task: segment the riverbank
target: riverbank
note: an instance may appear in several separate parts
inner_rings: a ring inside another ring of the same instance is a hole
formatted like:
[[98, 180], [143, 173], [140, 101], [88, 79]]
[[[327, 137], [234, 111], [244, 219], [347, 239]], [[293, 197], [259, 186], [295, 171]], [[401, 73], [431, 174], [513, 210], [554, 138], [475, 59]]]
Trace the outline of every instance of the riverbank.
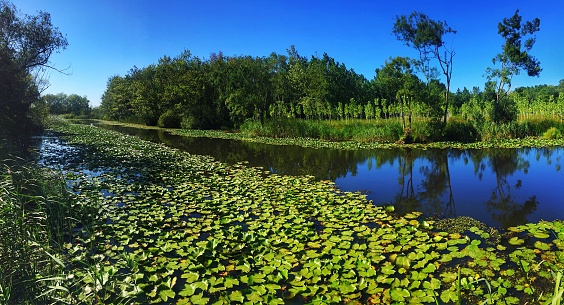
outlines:
[[63, 134], [68, 144], [80, 149], [80, 157], [64, 166], [64, 173], [79, 201], [99, 207], [91, 226], [76, 229], [74, 238], [64, 245], [69, 292], [83, 301], [98, 299], [105, 303], [127, 302], [140, 303], [207, 303], [266, 302], [274, 304], [319, 302], [332, 303], [352, 302], [434, 304], [436, 300], [452, 304], [463, 298], [474, 304], [489, 299], [494, 303], [521, 304], [544, 300], [553, 295], [551, 270], [557, 273], [564, 266], [557, 253], [564, 249], [564, 227], [561, 222], [545, 222], [513, 228], [499, 239], [492, 240], [493, 233], [477, 225], [449, 232], [433, 229], [434, 223], [420, 218], [416, 212], [397, 218], [383, 208], [375, 206], [359, 193], [342, 192], [326, 181], [315, 181], [311, 178], [273, 175], [261, 169], [240, 165], [229, 166], [205, 157], [192, 155], [132, 137], [90, 126], [59, 123], [53, 129]]
[[534, 147], [564, 147], [564, 138], [558, 139], [547, 139], [541, 136], [521, 138], [507, 138], [495, 140], [467, 143], [450, 141], [444, 142], [416, 143], [409, 144], [392, 142], [393, 143], [383, 142], [349, 141], [327, 141], [318, 139], [306, 138], [276, 138], [261, 136], [257, 136], [247, 133], [229, 131], [207, 130], [192, 130], [163, 128], [138, 124], [122, 123], [114, 121], [97, 120], [105, 124], [127, 126], [138, 128], [164, 130], [173, 134], [178, 135], [192, 137], [207, 137], [214, 138], [231, 139], [275, 145], [294, 145], [312, 148], [325, 148], [349, 150], [364, 149], [408, 148], [425, 149], [471, 149], [494, 148], [511, 148]]

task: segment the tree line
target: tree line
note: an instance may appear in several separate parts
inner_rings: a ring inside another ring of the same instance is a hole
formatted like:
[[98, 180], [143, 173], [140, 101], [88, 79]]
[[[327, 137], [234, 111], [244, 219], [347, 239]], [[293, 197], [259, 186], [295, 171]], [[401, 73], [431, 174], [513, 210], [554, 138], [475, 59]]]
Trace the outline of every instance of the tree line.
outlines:
[[191, 128], [217, 128], [238, 126], [248, 119], [261, 120], [276, 118], [293, 118], [343, 120], [357, 118], [364, 119], [421, 116], [441, 116], [445, 86], [436, 79], [425, 84], [416, 74], [414, 61], [404, 57], [392, 58], [376, 71], [377, 76], [371, 81], [328, 55], [305, 57], [300, 55], [292, 45], [285, 54], [273, 53], [267, 57], [235, 56], [226, 56], [221, 53], [212, 54], [207, 60], [192, 56], [188, 50], [173, 58], [164, 56], [155, 64], [142, 68], [133, 67], [125, 76], [114, 76], [109, 79], [101, 104], [102, 111], [109, 120], [139, 120], [148, 125]]
[[522, 109], [524, 104], [510, 89], [513, 76], [525, 71], [531, 76], [539, 76], [541, 63], [529, 53], [535, 41], [534, 33], [539, 30], [540, 20], [523, 21], [518, 11], [498, 24], [498, 32], [504, 40], [501, 52], [494, 57], [493, 66], [486, 71], [487, 79], [483, 92], [474, 87], [471, 101], [468, 89], [454, 93], [450, 92], [455, 51], [453, 46], [445, 43], [446, 37], [457, 33], [444, 21], [437, 21], [418, 11], [408, 16], [396, 16], [392, 32], [399, 40], [418, 51], [419, 58], [391, 57], [375, 70], [377, 75], [370, 80], [327, 55], [306, 57], [300, 55], [294, 46], [288, 48], [286, 54], [273, 53], [266, 57], [240, 56], [226, 56], [222, 53], [213, 53], [207, 58], [199, 58], [186, 51], [175, 57], [164, 56], [156, 63], [143, 68], [134, 67], [124, 76], [112, 76], [102, 97], [100, 111], [107, 119], [139, 122], [149, 125], [195, 129], [230, 128], [239, 126], [247, 120], [265, 121], [269, 119], [288, 118], [331, 120], [394, 118], [401, 120], [403, 128], [409, 131], [413, 119], [420, 118], [429, 121], [446, 123], [449, 116], [472, 109], [471, 105], [490, 111], [483, 117], [496, 123], [517, 120], [517, 108]]

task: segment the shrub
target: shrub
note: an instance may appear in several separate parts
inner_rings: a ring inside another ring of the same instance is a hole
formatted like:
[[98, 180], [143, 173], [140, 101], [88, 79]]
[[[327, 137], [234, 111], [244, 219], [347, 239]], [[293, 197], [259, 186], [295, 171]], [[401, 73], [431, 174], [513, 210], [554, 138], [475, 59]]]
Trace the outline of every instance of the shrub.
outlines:
[[451, 120], [446, 124], [443, 135], [443, 140], [448, 141], [458, 141], [467, 143], [472, 142], [479, 140], [479, 136], [478, 132], [475, 127], [472, 123], [468, 121], [458, 120]]
[[157, 123], [158, 127], [167, 128], [179, 128], [181, 125], [181, 120], [180, 116], [176, 114], [174, 110], [170, 109], [163, 113], [159, 118]]
[[554, 127], [550, 127], [543, 135], [543, 137], [547, 139], [558, 139], [562, 138], [562, 135], [560, 130]]

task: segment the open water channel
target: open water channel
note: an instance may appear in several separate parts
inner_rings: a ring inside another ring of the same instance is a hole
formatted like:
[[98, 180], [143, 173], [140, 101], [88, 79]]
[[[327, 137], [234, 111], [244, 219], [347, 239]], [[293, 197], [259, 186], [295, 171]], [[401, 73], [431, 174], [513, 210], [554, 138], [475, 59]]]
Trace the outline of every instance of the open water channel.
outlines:
[[312, 175], [317, 179], [334, 181], [340, 189], [347, 191], [360, 191], [377, 205], [394, 205], [397, 212], [421, 211], [427, 216], [445, 217], [470, 216], [492, 226], [501, 228], [544, 220], [564, 219], [564, 170], [560, 169], [564, 161], [564, 148], [479, 149], [471, 150], [439, 149], [428, 150], [410, 149], [338, 150], [305, 148], [297, 146], [280, 146], [242, 141], [199, 137], [184, 137], [157, 130], [151, 130], [95, 123], [98, 127], [107, 128], [180, 149], [192, 154], [209, 155], [222, 162], [231, 164], [244, 161], [250, 166], [262, 167], [276, 173], [286, 175]]

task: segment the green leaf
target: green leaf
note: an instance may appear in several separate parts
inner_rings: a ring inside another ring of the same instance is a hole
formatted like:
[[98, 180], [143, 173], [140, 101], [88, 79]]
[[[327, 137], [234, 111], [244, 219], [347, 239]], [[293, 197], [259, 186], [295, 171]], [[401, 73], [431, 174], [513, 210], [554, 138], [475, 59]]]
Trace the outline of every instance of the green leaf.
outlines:
[[192, 283], [196, 282], [199, 278], [199, 274], [194, 272], [188, 271], [181, 275], [181, 278], [187, 279], [186, 280], [187, 283]]
[[392, 300], [399, 302], [404, 302], [406, 298], [410, 298], [410, 294], [408, 290], [403, 288], [392, 288], [390, 294]]
[[434, 273], [436, 270], [436, 266], [434, 264], [430, 263], [425, 267], [425, 268], [421, 270], [421, 272], [426, 273]]
[[535, 248], [536, 248], [543, 251], [548, 251], [550, 248], [551, 247], [547, 244], [543, 242], [537, 241], [534, 244]]
[[445, 290], [441, 293], [440, 298], [444, 303], [456, 302], [458, 299], [458, 297], [455, 291], [447, 290]]
[[210, 299], [208, 298], [203, 297], [203, 293], [198, 294], [200, 295], [195, 295], [190, 298], [190, 300], [193, 304], [200, 305], [208, 304], [208, 303]]
[[231, 301], [240, 302], [238, 303], [243, 303], [244, 301], [244, 297], [241, 291], [232, 291], [229, 297]]
[[426, 281], [423, 283], [423, 287], [427, 289], [435, 290], [440, 289], [441, 285], [441, 281], [435, 278], [433, 278], [429, 281], [431, 282]]
[[224, 286], [227, 288], [232, 288], [236, 285], [239, 285], [239, 280], [234, 278], [228, 277], [226, 277], [224, 282]]
[[510, 238], [508, 242], [510, 242], [508, 243], [515, 246], [522, 245], [524, 242], [524, 240], [519, 238], [520, 237], [513, 237], [511, 238]]
[[159, 296], [162, 301], [167, 302], [169, 298], [173, 299], [175, 296], [176, 295], [174, 291], [170, 290], [163, 290], [159, 291]]
[[179, 295], [186, 297], [194, 295], [196, 288], [195, 286], [191, 284], [188, 284], [184, 286], [183, 290], [179, 292]]
[[343, 282], [338, 286], [341, 293], [345, 294], [349, 294], [355, 291], [356, 291], [356, 286], [355, 286], [349, 282]]

